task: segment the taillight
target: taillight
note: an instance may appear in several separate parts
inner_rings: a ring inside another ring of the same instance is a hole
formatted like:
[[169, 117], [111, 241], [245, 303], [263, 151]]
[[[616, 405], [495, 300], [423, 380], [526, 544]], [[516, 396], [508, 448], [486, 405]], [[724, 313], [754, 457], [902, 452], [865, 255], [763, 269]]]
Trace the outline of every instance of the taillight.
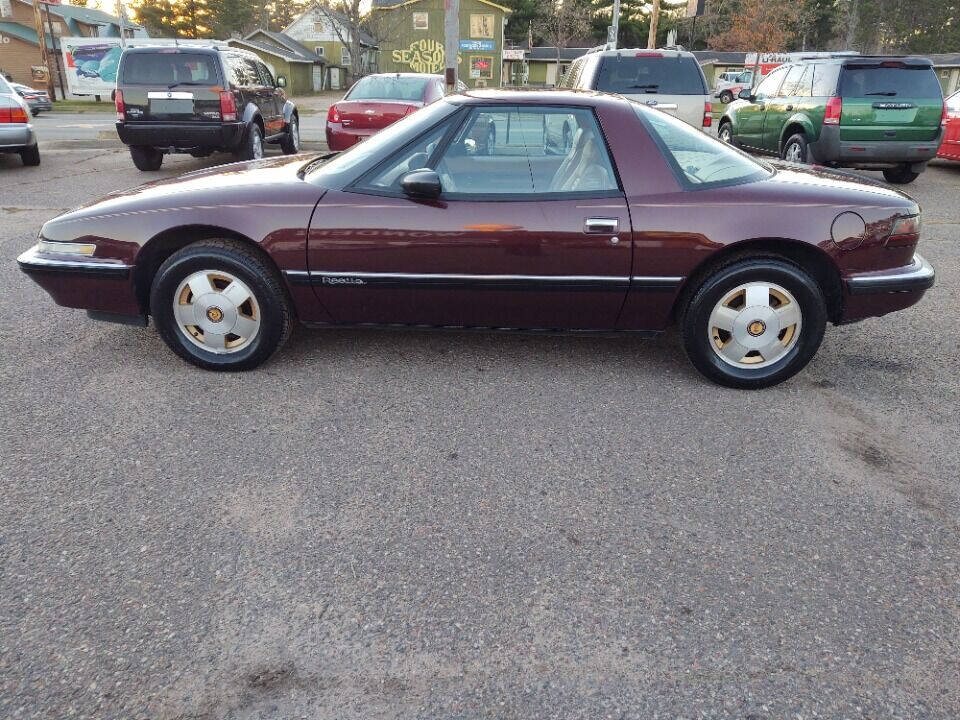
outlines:
[[642, 58], [663, 57], [662, 53], [658, 52], [637, 52], [634, 57]]
[[332, 123], [340, 123], [340, 116], [338, 108], [336, 104], [335, 104], [330, 107], [328, 111], [327, 122]]
[[21, 107], [17, 106], [12, 108], [0, 108], [0, 123], [21, 123], [26, 124], [28, 121], [26, 112]]
[[236, 121], [237, 117], [237, 110], [235, 100], [232, 91], [220, 91], [220, 105], [221, 119], [226, 122]]
[[712, 104], [709, 102], [704, 102], [704, 113], [702, 123], [703, 127], [712, 127]]
[[122, 90], [115, 90], [115, 101], [117, 120], [119, 122], [123, 122], [125, 118], [125, 105]]
[[823, 124], [834, 125], [839, 125], [842, 112], [842, 97], [836, 96], [831, 98], [827, 101]]
[[886, 247], [906, 247], [913, 246], [918, 241], [921, 228], [921, 220], [919, 215], [898, 218], [894, 223], [890, 234], [886, 242]]
[[415, 112], [419, 109], [417, 106], [410, 106], [405, 110], [404, 115], [405, 116], [409, 115]]

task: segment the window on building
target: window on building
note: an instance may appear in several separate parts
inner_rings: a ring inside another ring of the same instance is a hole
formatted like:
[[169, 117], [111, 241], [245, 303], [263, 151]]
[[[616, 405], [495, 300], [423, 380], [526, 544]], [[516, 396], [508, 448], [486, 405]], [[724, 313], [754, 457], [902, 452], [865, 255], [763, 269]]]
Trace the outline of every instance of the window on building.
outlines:
[[324, 35], [326, 32], [326, 23], [323, 21], [313, 22], [313, 31], [315, 35]]
[[316, 55], [320, 57], [324, 57], [325, 53], [324, 47], [322, 46], [317, 46], [315, 49]]
[[429, 30], [429, 17], [427, 12], [414, 12], [412, 14], [414, 30]]
[[485, 38], [494, 39], [494, 34], [495, 16], [492, 14], [470, 14], [470, 38]]
[[341, 46], [341, 55], [340, 64], [343, 66], [351, 66], [351, 56], [350, 49], [345, 46]]

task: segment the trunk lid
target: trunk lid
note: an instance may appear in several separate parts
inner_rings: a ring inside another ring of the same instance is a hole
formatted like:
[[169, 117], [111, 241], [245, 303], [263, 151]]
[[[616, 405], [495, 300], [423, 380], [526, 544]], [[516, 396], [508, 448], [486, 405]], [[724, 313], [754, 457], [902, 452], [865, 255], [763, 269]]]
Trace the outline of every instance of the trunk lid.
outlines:
[[935, 139], [940, 127], [943, 100], [940, 85], [931, 66], [927, 64], [912, 63], [906, 60], [850, 63], [843, 66], [839, 83], [839, 93], [843, 102], [840, 123], [841, 140], [858, 142], [893, 141], [929, 141]]
[[355, 101], [345, 100], [337, 103], [337, 107], [343, 126], [361, 129], [379, 129], [387, 126], [399, 120], [407, 114], [412, 108], [417, 109], [422, 106], [422, 102], [383, 100], [371, 100]]
[[171, 48], [149, 53], [127, 53], [122, 58], [118, 88], [123, 93], [125, 120], [137, 122], [221, 122], [220, 93], [225, 87], [216, 58], [212, 55]]

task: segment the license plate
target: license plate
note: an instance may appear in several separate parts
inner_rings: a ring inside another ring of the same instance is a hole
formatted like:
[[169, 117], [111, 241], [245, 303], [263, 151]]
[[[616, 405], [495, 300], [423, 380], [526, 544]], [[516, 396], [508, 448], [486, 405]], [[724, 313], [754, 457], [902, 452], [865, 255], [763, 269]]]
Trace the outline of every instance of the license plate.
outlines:
[[159, 114], [180, 115], [178, 114], [191, 115], [194, 113], [194, 104], [192, 99], [188, 100], [182, 99], [149, 99], [150, 114]]

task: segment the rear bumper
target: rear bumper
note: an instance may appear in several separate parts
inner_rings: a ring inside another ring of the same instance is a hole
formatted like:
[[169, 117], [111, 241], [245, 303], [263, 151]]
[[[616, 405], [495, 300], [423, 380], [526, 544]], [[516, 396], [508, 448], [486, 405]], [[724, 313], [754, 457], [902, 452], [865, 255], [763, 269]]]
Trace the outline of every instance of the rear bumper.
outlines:
[[341, 123], [327, 123], [326, 128], [326, 138], [329, 149], [335, 151], [339, 151], [344, 150], [365, 139], [377, 133], [381, 129], [363, 129], [345, 128]]
[[242, 141], [245, 127], [244, 123], [147, 123], [117, 122], [116, 126], [119, 137], [124, 144], [150, 146], [163, 149], [172, 147], [176, 149], [215, 148], [230, 150], [236, 149]]
[[36, 144], [36, 138], [31, 124], [0, 124], [0, 151], [17, 151], [25, 147], [29, 147]]
[[124, 316], [137, 317], [142, 315], [134, 289], [132, 273], [133, 267], [119, 260], [99, 259], [91, 257], [71, 257], [58, 254], [40, 253], [35, 245], [17, 258], [19, 268], [45, 290], [58, 305]]
[[942, 138], [943, 128], [939, 129], [936, 137], [929, 141], [904, 141], [900, 140], [880, 141], [840, 141], [840, 127], [824, 125], [817, 141], [809, 143], [808, 150], [813, 161], [822, 164], [834, 164], [851, 166], [890, 165], [906, 163], [915, 164], [923, 164], [936, 156]]
[[912, 261], [909, 265], [888, 270], [848, 275], [844, 280], [845, 288], [845, 301], [841, 322], [851, 322], [869, 317], [877, 317], [912, 306], [920, 300], [924, 294], [935, 283], [935, 270], [920, 254], [915, 254]]

